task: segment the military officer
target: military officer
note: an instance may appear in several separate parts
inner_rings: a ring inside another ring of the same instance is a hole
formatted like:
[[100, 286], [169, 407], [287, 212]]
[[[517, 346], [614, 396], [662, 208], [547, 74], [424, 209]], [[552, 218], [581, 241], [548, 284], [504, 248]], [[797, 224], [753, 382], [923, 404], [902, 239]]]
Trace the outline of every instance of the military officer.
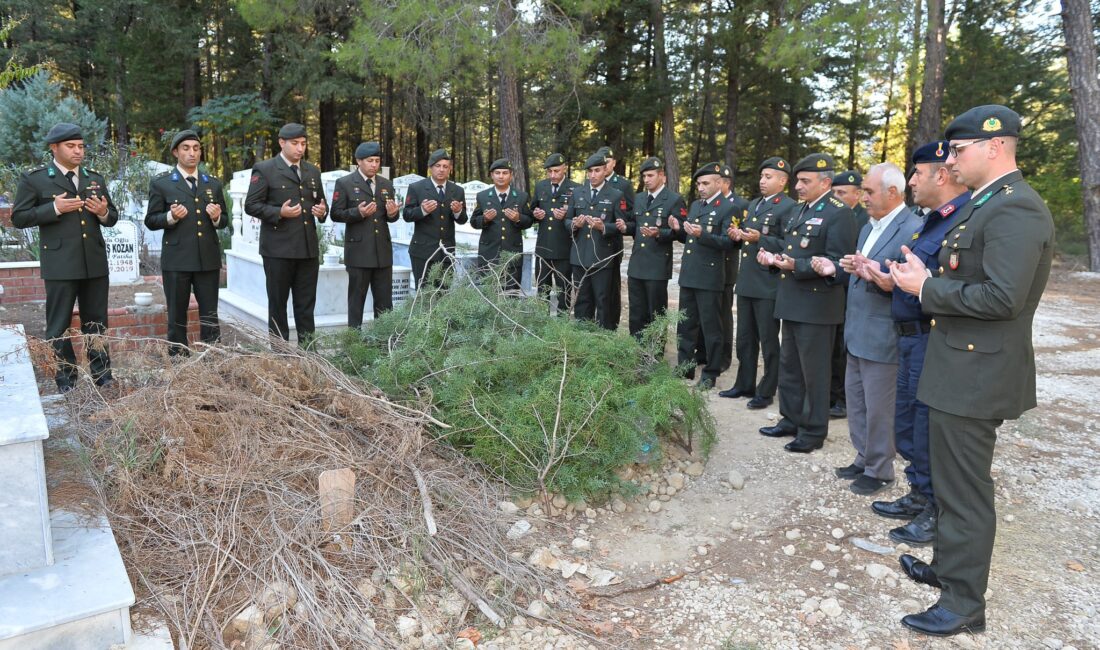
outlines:
[[254, 165], [245, 205], [245, 213], [261, 221], [259, 251], [263, 259], [268, 301], [268, 329], [271, 334], [289, 340], [290, 329], [287, 317], [287, 300], [291, 297], [299, 347], [306, 347], [312, 341], [315, 329], [314, 314], [319, 267], [319, 248], [317, 224], [323, 223], [328, 213], [319, 168], [304, 160], [307, 147], [305, 126], [295, 123], [283, 125], [278, 134], [280, 154]]
[[[733, 315], [734, 293], [739, 271], [739, 254], [742, 242], [731, 237], [732, 247], [725, 253], [725, 279], [720, 310], [724, 343], [721, 368], [723, 373], [731, 367], [734, 349], [734, 331], [735, 325]], [[734, 206], [730, 227], [735, 229], [739, 227], [748, 214], [749, 202], [735, 194], [732, 189], [733, 177], [732, 168], [727, 164], [723, 164], [719, 182], [721, 195]], [[705, 342], [699, 341], [700, 348], [705, 350]]]
[[578, 184], [567, 177], [569, 169], [562, 153], [552, 153], [543, 164], [549, 177], [536, 183], [532, 205], [532, 216], [537, 226], [537, 235], [535, 248], [537, 282], [540, 293], [548, 297], [553, 287], [557, 286], [557, 314], [569, 314], [572, 308], [573, 290], [569, 259], [572, 238], [564, 223], [569, 203]]
[[931, 330], [917, 398], [929, 406], [931, 469], [937, 504], [936, 546], [931, 567], [906, 554], [900, 557], [903, 570], [913, 579], [941, 587], [939, 601], [926, 612], [905, 616], [901, 622], [917, 632], [940, 636], [985, 629], [985, 598], [996, 527], [992, 465], [997, 427], [1036, 406], [1035, 362], [1032, 341], [1032, 320], [1050, 274], [1054, 245], [1053, 217], [1044, 202], [1024, 179], [1015, 162], [1021, 118], [1005, 106], [985, 105], [968, 110], [949, 124], [944, 135], [950, 141], [948, 162], [957, 180], [975, 191], [942, 241], [938, 261], [942, 273], [934, 278], [920, 258], [904, 248], [905, 263], [892, 265], [891, 273], [899, 288], [918, 297], [924, 312], [932, 314]]
[[429, 177], [413, 184], [407, 190], [405, 204], [402, 215], [404, 220], [415, 224], [409, 252], [413, 267], [414, 278], [418, 289], [434, 267], [440, 265], [444, 272], [450, 268], [455, 249], [455, 225], [468, 222], [464, 189], [449, 179], [452, 169], [452, 159], [445, 149], [437, 149], [428, 158]]
[[[847, 416], [846, 396], [845, 392], [847, 356], [843, 321], [837, 328], [833, 349], [833, 357], [831, 362], [830, 407], [829, 414], [831, 418], [843, 418]], [[859, 171], [849, 170], [835, 175], [833, 179], [833, 195], [850, 208], [853, 216], [853, 228], [857, 234], [864, 224], [868, 223], [870, 217], [861, 202], [862, 193], [861, 188], [863, 179]], [[849, 284], [845, 283], [844, 290], [846, 295]]]
[[664, 162], [655, 156], [645, 159], [640, 167], [644, 189], [634, 199], [634, 210], [627, 222], [626, 232], [632, 236], [633, 244], [628, 270], [629, 332], [638, 338], [646, 327], [667, 310], [668, 294], [668, 281], [672, 278], [673, 238], [669, 217], [686, 218], [687, 210], [680, 195], [668, 187]]
[[[88, 335], [104, 334], [108, 327], [107, 317], [109, 281], [106, 247], [101, 228], [114, 226], [118, 219], [118, 212], [109, 195], [105, 178], [95, 171], [83, 166], [85, 148], [80, 126], [68, 123], [58, 123], [49, 130], [46, 137], [52, 156], [51, 162], [21, 174], [12, 211], [12, 223], [20, 229], [39, 227], [41, 275], [46, 289], [46, 338], [50, 340], [59, 365], [54, 378], [61, 393], [72, 390], [78, 377], [75, 353], [70, 338], [61, 338], [70, 325], [74, 304], [78, 303], [82, 334]], [[108, 348], [105, 343], [85, 345], [92, 377], [97, 385], [106, 387], [114, 384]]]
[[381, 166], [381, 145], [377, 142], [363, 142], [358, 145], [354, 154], [357, 169], [336, 181], [333, 194], [331, 213], [333, 221], [345, 224], [344, 245], [344, 262], [348, 275], [348, 327], [361, 328], [363, 321], [363, 312], [368, 289], [371, 293], [375, 318], [392, 309], [392, 281], [393, 263], [392, 244], [388, 224], [397, 221], [400, 216], [400, 208], [395, 199], [394, 189], [390, 180], [377, 174]]
[[862, 194], [861, 189], [863, 181], [862, 175], [858, 171], [848, 170], [835, 175], [833, 181], [833, 192], [835, 196], [852, 210], [856, 227], [861, 228], [870, 218], [866, 208], [862, 203]]
[[[596, 155], [603, 155], [607, 161], [607, 182], [622, 193], [626, 203], [625, 211], [627, 215], [632, 214], [635, 189], [630, 180], [616, 172], [617, 159], [611, 147], [605, 146], [597, 150]], [[621, 237], [614, 245], [618, 247], [618, 255], [611, 260], [614, 279], [611, 290], [611, 314], [616, 329], [621, 319], [621, 268], [623, 260], [624, 243]]]
[[219, 180], [198, 169], [202, 150], [197, 132], [187, 129], [175, 134], [171, 144], [171, 152], [177, 160], [176, 168], [161, 174], [151, 182], [145, 225], [151, 230], [164, 230], [161, 257], [162, 281], [165, 295], [168, 324], [169, 355], [188, 352], [187, 325], [190, 297], [193, 291], [198, 306], [201, 342], [211, 344], [219, 341], [218, 298], [221, 263], [221, 253], [217, 230], [226, 228], [230, 222], [222, 184]]
[[697, 363], [696, 351], [700, 328], [705, 341], [706, 360], [698, 386], [703, 389], [712, 388], [721, 371], [723, 340], [720, 312], [722, 293], [725, 282], [725, 254], [734, 245], [727, 232], [733, 218], [735, 209], [732, 203], [720, 194], [720, 180], [722, 168], [721, 163], [708, 163], [696, 171], [693, 176], [700, 199], [692, 203], [687, 216], [682, 223], [676, 216], [669, 219], [674, 236], [684, 244], [679, 277], [680, 291], [679, 306], [684, 315], [678, 326], [678, 366], [690, 368], [685, 371], [685, 377], [693, 380]]
[[614, 275], [613, 259], [621, 256], [621, 238], [626, 228], [627, 202], [621, 191], [607, 182], [607, 160], [601, 155], [593, 155], [586, 160], [587, 185], [575, 191], [564, 222], [574, 237], [570, 260], [572, 265], [573, 283], [577, 291], [574, 313], [577, 320], [596, 320], [602, 328], [616, 330], [611, 301], [613, 286], [617, 281]]
[[777, 425], [760, 428], [761, 434], [772, 437], [796, 436], [785, 448], [789, 452], [808, 453], [821, 448], [828, 432], [830, 364], [837, 325], [843, 321], [845, 296], [842, 286], [844, 278], [820, 274], [813, 266], [814, 257], [824, 257], [837, 266], [841, 258], [855, 251], [856, 235], [850, 209], [831, 194], [834, 160], [827, 154], [816, 153], [807, 156], [795, 164], [796, 190], [803, 204], [776, 236], [763, 237], [757, 261], [777, 270], [780, 275], [776, 301], [776, 316], [783, 321], [779, 384], [781, 419]]
[[[775, 315], [775, 300], [779, 277], [761, 266], [756, 259], [759, 248], [759, 241], [762, 236], [774, 236], [781, 231], [785, 220], [798, 204], [785, 193], [789, 177], [790, 165], [784, 158], [772, 157], [762, 162], [759, 169], [760, 177], [758, 185], [762, 195], [750, 205], [747, 216], [739, 228], [731, 227], [729, 234], [731, 238], [742, 242], [739, 281], [735, 288], [737, 304], [736, 342], [738, 370], [734, 385], [729, 389], [720, 392], [719, 396], [731, 398], [752, 397], [746, 406], [751, 409], [763, 409], [773, 402], [778, 383], [780, 350], [779, 339], [779, 322]], [[756, 378], [758, 357], [762, 352], [764, 371], [758, 384]]]
[[523, 232], [533, 224], [533, 218], [529, 205], [530, 201], [527, 193], [513, 187], [513, 168], [510, 160], [503, 158], [493, 162], [489, 168], [494, 186], [477, 193], [475, 209], [471, 217], [471, 226], [481, 231], [478, 249], [478, 263], [480, 268], [486, 269], [497, 264], [503, 256], [512, 255], [506, 262], [504, 289], [509, 292], [519, 292], [521, 287], [523, 252]]

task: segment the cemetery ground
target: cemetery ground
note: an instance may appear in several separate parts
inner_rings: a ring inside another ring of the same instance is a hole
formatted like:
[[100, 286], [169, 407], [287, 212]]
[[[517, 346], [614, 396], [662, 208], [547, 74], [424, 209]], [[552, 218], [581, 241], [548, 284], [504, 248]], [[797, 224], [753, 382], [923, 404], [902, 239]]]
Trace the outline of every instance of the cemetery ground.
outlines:
[[[896, 562], [902, 551], [930, 559], [931, 549], [908, 549], [893, 544], [885, 533], [897, 523], [871, 514], [868, 498], [855, 495], [831, 471], [853, 459], [845, 421], [832, 421], [825, 449], [807, 456], [787, 454], [779, 441], [760, 436], [756, 430], [777, 418], [777, 406], [760, 411], [746, 411], [743, 400], [721, 399], [712, 391], [706, 399], [718, 425], [718, 442], [707, 460], [671, 447], [660, 467], [636, 465], [622, 471], [642, 489], [637, 497], [585, 504], [557, 502], [550, 517], [541, 502], [514, 498], [500, 507], [499, 522], [504, 529], [523, 519], [532, 528], [507, 544], [513, 559], [531, 565], [553, 588], [543, 599], [519, 602], [504, 632], [471, 613], [461, 627], [443, 629], [441, 647], [473, 647], [455, 636], [469, 624], [483, 637], [477, 647], [498, 649], [560, 647], [767, 649], [774, 648], [1100, 648], [1100, 452], [1097, 447], [1100, 381], [1100, 340], [1095, 318], [1100, 311], [1100, 277], [1058, 266], [1036, 317], [1034, 335], [1039, 407], [1000, 428], [994, 470], [999, 524], [988, 597], [987, 632], [939, 640], [910, 634], [897, 620], [934, 603], [936, 591], [905, 579]], [[66, 449], [67, 419], [73, 416], [63, 399], [49, 398], [45, 404], [52, 428], [46, 461], [56, 465]], [[139, 613], [155, 619], [158, 611], [139, 589]], [[595, 586], [596, 567], [615, 573], [611, 585]], [[55, 393], [49, 377], [39, 377], [42, 395]], [[418, 633], [407, 640], [408, 647], [428, 646]], [[905, 488], [901, 485], [876, 498], [897, 498]], [[51, 500], [69, 494], [51, 485]], [[402, 609], [399, 613], [416, 623], [417, 613]], [[730, 371], [718, 383], [724, 389], [733, 378]], [[137, 370], [119, 365], [120, 377]], [[34, 320], [23, 323], [31, 330], [42, 325]], [[9, 306], [2, 321], [13, 322]]]

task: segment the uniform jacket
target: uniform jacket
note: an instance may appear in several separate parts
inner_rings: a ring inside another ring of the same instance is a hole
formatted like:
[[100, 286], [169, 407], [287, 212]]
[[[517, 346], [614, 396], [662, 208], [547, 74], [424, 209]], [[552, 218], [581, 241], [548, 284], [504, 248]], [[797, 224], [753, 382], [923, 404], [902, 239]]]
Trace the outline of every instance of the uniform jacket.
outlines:
[[716, 291], [722, 291], [725, 285], [725, 255], [733, 246], [733, 242], [726, 233], [736, 209], [733, 202], [717, 194], [709, 204], [702, 200], [698, 200], [692, 203], [685, 222], [701, 225], [704, 231], [698, 236], [688, 236], [682, 225], [675, 233], [675, 237], [684, 244], [679, 277], [679, 286], [687, 288]]
[[551, 209], [566, 207], [572, 199], [573, 192], [579, 185], [566, 177], [559, 186], [557, 195], [553, 194], [551, 182], [547, 178], [536, 184], [531, 206], [532, 212], [536, 208], [542, 208], [547, 215], [543, 220], [534, 222], [537, 232], [535, 254], [546, 260], [562, 260], [569, 259], [572, 239], [563, 219], [559, 220], [552, 216]]
[[[491, 187], [477, 193], [475, 209], [471, 217], [471, 227], [482, 231], [479, 240], [478, 253], [480, 258], [487, 261], [495, 261], [499, 259], [502, 251], [521, 253], [523, 249], [523, 231], [532, 225], [533, 219], [527, 193], [510, 186], [503, 204], [499, 198], [499, 193], [496, 187]], [[516, 208], [519, 213], [519, 221], [514, 223], [503, 214], [504, 208]], [[486, 221], [484, 214], [488, 209], [494, 209], [498, 212], [493, 220]]]
[[943, 275], [925, 280], [921, 295], [922, 307], [934, 317], [917, 397], [931, 407], [957, 416], [990, 419], [1014, 419], [1036, 405], [1034, 352], [1032, 344], [1032, 325], [1034, 314], [1049, 277], [1054, 247], [1054, 228], [1050, 210], [1017, 170], [1003, 177], [962, 208], [953, 227], [944, 236], [938, 262], [944, 268]]
[[[386, 200], [395, 199], [393, 186], [389, 179], [376, 175], [372, 178], [373, 187], [369, 187], [361, 173], [357, 169], [336, 181], [331, 208], [332, 220], [345, 224], [344, 247], [344, 262], [346, 267], [363, 268], [383, 268], [392, 266], [392, 245], [388, 223], [396, 222], [400, 217], [400, 211], [391, 218], [386, 211]], [[359, 204], [372, 202], [377, 206], [374, 214], [365, 219], [359, 212]]]
[[[725, 286], [735, 286], [738, 280], [739, 266], [739, 252], [744, 242], [732, 240], [732, 248], [725, 253]], [[731, 193], [727, 198], [733, 202], [734, 210], [731, 220], [734, 226], [739, 227], [748, 215], [749, 202], [735, 194]]]
[[[742, 242], [738, 282], [735, 289], [735, 294], [749, 298], [775, 300], [779, 278], [757, 262], [756, 257], [761, 245], [759, 241], [754, 243]], [[760, 197], [751, 203], [746, 217], [741, 228], [757, 230], [764, 237], [774, 236], [782, 230], [783, 221], [799, 204], [782, 192], [769, 199]]]
[[[196, 171], [195, 176], [197, 187], [195, 193], [177, 168], [159, 175], [151, 181], [145, 224], [150, 230], [164, 230], [161, 254], [161, 271], [197, 272], [221, 269], [221, 253], [217, 231], [229, 226], [230, 214], [225, 201], [222, 183], [217, 179], [201, 171]], [[173, 224], [168, 223], [169, 210], [176, 203], [188, 209], [187, 215]], [[217, 226], [213, 224], [206, 211], [209, 204], [220, 205], [221, 214]]]
[[[571, 264], [587, 269], [603, 269], [622, 251], [622, 235], [615, 226], [617, 219], [627, 220], [627, 202], [620, 190], [605, 182], [594, 199], [591, 195], [591, 189], [587, 186], [578, 189], [574, 192], [573, 199], [565, 220], [566, 226], [572, 234], [574, 243], [570, 256]], [[602, 233], [588, 224], [573, 230], [573, 219], [582, 215], [590, 216], [602, 220], [605, 228]]]
[[[318, 168], [304, 160], [299, 162], [300, 181], [280, 154], [273, 158], [257, 163], [253, 169], [248, 193], [245, 200], [245, 213], [261, 221], [259, 251], [262, 256], [295, 259], [319, 258], [319, 250], [316, 227], [318, 221], [312, 214], [312, 207], [324, 201], [323, 185]], [[288, 199], [292, 205], [301, 205], [302, 211], [298, 217], [284, 219], [280, 217], [281, 207]]]
[[[52, 161], [22, 174], [18, 184], [12, 214], [13, 225], [22, 229], [38, 226], [39, 230], [41, 273], [43, 280], [71, 280], [108, 276], [107, 252], [101, 228], [113, 226], [118, 220], [118, 212], [109, 195], [105, 178], [93, 170], [82, 167], [78, 169], [80, 189], [76, 190], [58, 167]], [[53, 204], [54, 196], [60, 194], [68, 198], [78, 197], [85, 199], [95, 196], [106, 198], [109, 207], [106, 221], [101, 223], [97, 216], [85, 209], [57, 215]]]
[[[682, 196], [665, 186], [649, 203], [649, 193], [645, 191], [638, 193], [633, 201], [634, 209], [628, 220], [626, 233], [633, 237], [633, 245], [628, 270], [628, 277], [643, 280], [668, 280], [672, 278], [673, 247], [674, 235], [667, 221], [670, 216], [683, 220], [688, 214]], [[660, 230], [656, 237], [644, 237], [640, 232], [642, 227], [656, 227]]]
[[[436, 183], [430, 178], [426, 178], [413, 184], [408, 188], [402, 216], [404, 220], [415, 224], [413, 236], [409, 249], [409, 255], [422, 258], [430, 258], [436, 253], [441, 243], [448, 252], [453, 254], [455, 249], [455, 224], [465, 224], [468, 220], [465, 207], [465, 194], [463, 188], [449, 180], [444, 187], [445, 198], [432, 213], [424, 214], [420, 204], [426, 200], [439, 201]], [[452, 213], [450, 206], [451, 201], [458, 201], [464, 205], [458, 214]]]

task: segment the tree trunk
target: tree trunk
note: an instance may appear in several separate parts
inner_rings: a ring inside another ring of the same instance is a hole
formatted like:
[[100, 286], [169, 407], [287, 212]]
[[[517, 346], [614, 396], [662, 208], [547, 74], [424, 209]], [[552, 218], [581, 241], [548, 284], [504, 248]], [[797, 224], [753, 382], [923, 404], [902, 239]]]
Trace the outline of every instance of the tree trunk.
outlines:
[[393, 79], [386, 75], [385, 82], [384, 104], [382, 108], [382, 122], [380, 126], [380, 143], [382, 147], [382, 157], [383, 165], [391, 167], [391, 175], [398, 176], [394, 166], [393, 108], [395, 97]]
[[[724, 159], [736, 176], [738, 160], [737, 156], [738, 118], [741, 87], [741, 50], [739, 38], [734, 38], [727, 45], [727, 69], [728, 74], [726, 92], [725, 141]], [[735, 12], [733, 23], [739, 22]]]
[[942, 107], [945, 83], [946, 39], [947, 35], [944, 16], [945, 0], [928, 0], [928, 14], [925, 47], [924, 81], [921, 93], [921, 102], [917, 121], [916, 138], [916, 146], [929, 142], [940, 137], [942, 125]]
[[[922, 12], [922, 2], [918, 1], [913, 3], [913, 22], [911, 40], [911, 45], [906, 76], [907, 93], [905, 110], [906, 114], [906, 129], [905, 160], [910, 161], [915, 146], [917, 110], [917, 80], [919, 76], [919, 70], [921, 50]], [[907, 195], [909, 191], [907, 187]]]
[[674, 109], [671, 98], [671, 90], [669, 86], [666, 50], [664, 35], [664, 16], [662, 0], [651, 0], [652, 18], [654, 29], [654, 41], [655, 51], [654, 62], [658, 83], [658, 94], [662, 106], [661, 121], [661, 148], [669, 187], [678, 192], [680, 191], [680, 171], [674, 138], [675, 134]]
[[427, 161], [429, 154], [429, 128], [427, 99], [422, 90], [415, 90], [416, 108], [414, 112], [416, 117], [415, 134], [416, 168], [421, 175], [427, 176]]
[[337, 155], [336, 134], [337, 130], [335, 101], [331, 98], [320, 101], [319, 106], [320, 151], [318, 165], [322, 171], [327, 171], [337, 169]]
[[1098, 79], [1097, 49], [1093, 34], [1093, 26], [1089, 0], [1061, 0], [1062, 10], [1062, 21], [1079, 146], [1078, 153], [1084, 204], [1084, 219], [1088, 237], [1089, 267], [1092, 272], [1100, 271], [1100, 83]]

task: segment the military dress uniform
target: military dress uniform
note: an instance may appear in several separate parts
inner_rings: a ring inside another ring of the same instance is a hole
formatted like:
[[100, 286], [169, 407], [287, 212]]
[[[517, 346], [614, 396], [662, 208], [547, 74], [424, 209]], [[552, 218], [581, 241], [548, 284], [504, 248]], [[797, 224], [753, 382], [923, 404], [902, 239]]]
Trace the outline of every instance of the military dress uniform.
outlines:
[[[734, 349], [734, 333], [735, 325], [733, 314], [735, 287], [738, 280], [739, 266], [739, 253], [743, 242], [731, 240], [732, 246], [725, 254], [724, 284], [720, 309], [723, 337], [723, 350], [721, 364], [722, 373], [728, 370], [732, 364]], [[747, 217], [749, 202], [731, 192], [723, 197], [732, 204], [731, 223], [738, 228], [743, 221]], [[698, 342], [698, 351], [704, 354], [698, 358], [700, 363], [705, 363], [705, 342], [701, 338]], [[723, 165], [723, 177], [732, 178], [732, 171], [728, 165]]]
[[[829, 191], [809, 203], [800, 204], [776, 237], [761, 237], [761, 247], [771, 252], [784, 254], [796, 262], [793, 271], [773, 269], [780, 277], [776, 298], [776, 317], [783, 321], [780, 353], [779, 390], [781, 419], [776, 426], [762, 428], [761, 433], [774, 437], [797, 436], [785, 449], [803, 454], [821, 447], [828, 432], [831, 361], [837, 326], [843, 322], [845, 307], [844, 278], [819, 276], [812, 268], [811, 259], [816, 256], [828, 258], [839, 268], [839, 259], [855, 251], [857, 235], [849, 208]], [[833, 159], [825, 154], [810, 154], [794, 167], [795, 176], [802, 171], [831, 171]]]
[[[622, 286], [621, 267], [623, 262], [624, 242], [621, 238], [613, 243], [617, 248], [617, 255], [610, 261], [613, 268], [613, 282], [611, 288], [611, 301], [610, 312], [616, 329], [621, 319], [621, 300]], [[628, 215], [632, 214], [634, 205], [635, 189], [631, 181], [618, 173], [614, 172], [604, 181], [620, 191], [625, 201], [624, 211]], [[613, 151], [607, 146], [598, 149], [595, 155], [601, 155], [607, 158], [615, 158]]]
[[[78, 304], [83, 335], [104, 334], [108, 327], [109, 274], [106, 247], [101, 228], [114, 226], [118, 220], [118, 212], [109, 195], [105, 178], [97, 172], [84, 166], [67, 173], [54, 161], [22, 173], [18, 183], [12, 213], [13, 224], [20, 229], [39, 227], [41, 275], [46, 289], [46, 337], [50, 341], [59, 363], [55, 376], [58, 388], [63, 391], [71, 390], [79, 375], [71, 339], [62, 337], [70, 326], [74, 304]], [[112, 382], [111, 363], [106, 342], [85, 346], [93, 379], [99, 386]], [[103, 221], [86, 208], [58, 215], [54, 205], [55, 195], [84, 199], [99, 197], [107, 200], [108, 212]], [[63, 123], [52, 128], [47, 135], [47, 143], [53, 144], [82, 138], [79, 127]]]
[[[473, 228], [481, 231], [478, 249], [478, 267], [484, 271], [498, 264], [503, 254], [513, 256], [506, 262], [504, 291], [519, 291], [521, 287], [523, 254], [523, 231], [531, 227], [533, 221], [528, 193], [511, 186], [502, 192], [494, 186], [477, 193], [475, 209], [470, 221]], [[490, 173], [498, 169], [512, 169], [511, 163], [502, 159], [494, 162], [490, 168]], [[519, 214], [518, 221], [513, 222], [504, 215], [504, 209], [516, 209]], [[496, 216], [491, 220], [485, 220], [485, 210], [496, 210]]]
[[[426, 178], [411, 185], [408, 189], [402, 215], [405, 222], [415, 223], [413, 236], [409, 246], [409, 252], [413, 267], [414, 278], [418, 289], [436, 265], [442, 265], [444, 270], [449, 269], [455, 250], [455, 224], [465, 224], [468, 220], [465, 205], [465, 194], [463, 188], [449, 180], [438, 186], [432, 178]], [[451, 157], [443, 150], [437, 150], [429, 157], [428, 166]], [[431, 213], [425, 213], [421, 206], [424, 200], [436, 200], [439, 204]], [[459, 201], [463, 206], [458, 213], [453, 213], [449, 204], [453, 201]]]
[[[666, 185], [655, 194], [651, 194], [647, 191], [639, 192], [634, 199], [634, 210], [627, 222], [627, 234], [632, 236], [633, 242], [630, 260], [628, 266], [629, 330], [632, 335], [637, 336], [660, 315], [666, 313], [668, 301], [668, 283], [672, 276], [674, 235], [668, 221], [669, 217], [686, 219], [687, 211], [682, 197]], [[663, 162], [656, 158], [648, 158], [640, 168], [641, 173], [653, 169], [663, 169]], [[644, 227], [658, 227], [658, 234], [654, 237], [643, 236], [640, 231]]]
[[[356, 328], [362, 327], [364, 307], [368, 290], [371, 294], [375, 319], [392, 309], [393, 260], [392, 243], [388, 224], [400, 219], [400, 210], [391, 217], [387, 214], [386, 202], [395, 199], [392, 181], [377, 174], [368, 179], [357, 169], [336, 181], [330, 213], [333, 221], [345, 224], [344, 243], [344, 263], [349, 277], [348, 292], [348, 327]], [[382, 149], [378, 143], [360, 143], [355, 155], [357, 160], [380, 155]], [[363, 217], [358, 210], [361, 203], [376, 204], [376, 211], [369, 217]]]
[[[219, 341], [218, 300], [221, 264], [221, 252], [217, 230], [227, 228], [230, 220], [222, 183], [216, 178], [197, 170], [191, 176], [179, 167], [159, 175], [151, 181], [145, 224], [150, 230], [164, 230], [160, 262], [167, 310], [169, 354], [185, 353], [188, 345], [187, 326], [190, 297], [193, 291], [198, 306], [201, 341], [210, 345]], [[179, 220], [172, 219], [170, 211], [174, 204], [187, 208], [187, 214]], [[222, 211], [216, 224], [207, 213], [207, 205], [218, 205]], [[183, 140], [178, 140], [172, 146], [173, 151]]]
[[[833, 347], [833, 354], [831, 362], [830, 407], [830, 416], [836, 418], [846, 417], [846, 390], [847, 347], [845, 342], [844, 325], [842, 321], [836, 329], [836, 336]], [[859, 193], [863, 179], [859, 172], [848, 170], [835, 175], [833, 182], [833, 187], [844, 185], [854, 186]], [[857, 235], [863, 226], [869, 222], [870, 218], [865, 208], [861, 202], [857, 202], [856, 206], [851, 209], [852, 226]], [[844, 287], [845, 295], [849, 291], [846, 283]]]
[[[580, 185], [566, 177], [556, 188], [547, 178], [536, 183], [531, 209], [541, 208], [547, 215], [541, 220], [534, 221], [537, 232], [535, 248], [537, 286], [543, 295], [548, 296], [553, 286], [557, 284], [557, 308], [559, 314], [567, 314], [571, 311], [573, 290], [569, 258], [572, 238], [563, 218], [559, 220], [551, 214], [553, 209], [568, 207], [574, 192]], [[564, 158], [559, 154], [552, 154], [547, 160], [543, 167], [552, 167], [564, 164]]]
[[[605, 181], [597, 192], [587, 185], [575, 191], [565, 221], [574, 241], [570, 255], [574, 285], [578, 291], [573, 315], [579, 320], [596, 320], [602, 328], [612, 330], [616, 329], [612, 306], [612, 293], [615, 282], [613, 261], [615, 257], [620, 257], [622, 233], [616, 228], [616, 220], [626, 221], [627, 202], [621, 192]], [[574, 220], [580, 216], [588, 216], [603, 221], [603, 233], [587, 223], [574, 228]], [[586, 163], [586, 169], [603, 163], [603, 156], [591, 156]]]

